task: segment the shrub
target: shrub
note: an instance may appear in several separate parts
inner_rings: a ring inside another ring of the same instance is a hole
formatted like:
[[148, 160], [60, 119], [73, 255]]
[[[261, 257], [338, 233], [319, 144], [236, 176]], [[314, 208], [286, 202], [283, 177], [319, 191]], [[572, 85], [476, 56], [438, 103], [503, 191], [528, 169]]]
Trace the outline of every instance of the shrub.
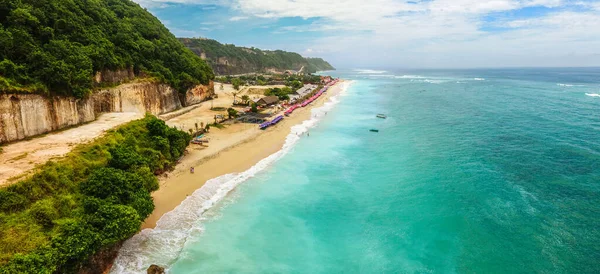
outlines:
[[229, 118], [230, 119], [236, 117], [237, 117], [238, 111], [232, 108], [231, 108], [227, 109], [227, 110]]
[[109, 161], [109, 166], [120, 169], [126, 170], [135, 167], [143, 165], [145, 161], [142, 157], [136, 150], [136, 149], [130, 146], [126, 145], [119, 145], [109, 150], [111, 155], [111, 159]]
[[23, 209], [28, 200], [25, 196], [5, 189], [0, 189], [0, 211], [5, 212], [12, 212]]
[[58, 211], [55, 207], [51, 200], [48, 199], [39, 201], [32, 205], [30, 209], [30, 213], [38, 223], [42, 226], [46, 228], [50, 228], [54, 225], [53, 221], [59, 217]]

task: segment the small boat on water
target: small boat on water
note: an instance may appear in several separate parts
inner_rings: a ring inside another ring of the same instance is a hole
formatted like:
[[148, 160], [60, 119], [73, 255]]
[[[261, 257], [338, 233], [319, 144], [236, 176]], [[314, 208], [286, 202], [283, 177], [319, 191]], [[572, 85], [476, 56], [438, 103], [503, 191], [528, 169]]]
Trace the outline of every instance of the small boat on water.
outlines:
[[370, 129], [370, 132], [379, 132], [379, 130], [377, 129]]
[[376, 117], [378, 118], [385, 119], [388, 117], [384, 114], [377, 114]]

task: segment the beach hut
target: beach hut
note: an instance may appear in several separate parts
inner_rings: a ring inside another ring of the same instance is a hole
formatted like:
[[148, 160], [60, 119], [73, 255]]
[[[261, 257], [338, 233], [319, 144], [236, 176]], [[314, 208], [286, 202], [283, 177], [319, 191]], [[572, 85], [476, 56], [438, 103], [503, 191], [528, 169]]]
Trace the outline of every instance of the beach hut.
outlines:
[[260, 106], [270, 106], [279, 103], [279, 98], [276, 96], [265, 96], [267, 97], [260, 98], [260, 99], [256, 101], [256, 104]]

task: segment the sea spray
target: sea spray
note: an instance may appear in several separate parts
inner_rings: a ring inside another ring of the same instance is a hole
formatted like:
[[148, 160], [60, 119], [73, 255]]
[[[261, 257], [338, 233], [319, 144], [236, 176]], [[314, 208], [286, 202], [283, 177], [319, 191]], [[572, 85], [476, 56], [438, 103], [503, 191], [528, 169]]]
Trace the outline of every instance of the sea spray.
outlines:
[[352, 82], [347, 81], [341, 83], [340, 92], [321, 107], [311, 110], [311, 118], [298, 125], [291, 127], [290, 133], [287, 137], [282, 149], [262, 160], [246, 171], [239, 173], [228, 174], [209, 180], [199, 189], [189, 196], [176, 208], [162, 216], [154, 229], [145, 229], [125, 242], [112, 268], [111, 273], [144, 273], [147, 267], [153, 264], [169, 266], [177, 259], [189, 236], [195, 233], [201, 233], [203, 229], [202, 222], [205, 218], [204, 213], [214, 206], [241, 183], [253, 177], [289, 152], [300, 139], [300, 136], [316, 125], [339, 101], [338, 96], [343, 96]]

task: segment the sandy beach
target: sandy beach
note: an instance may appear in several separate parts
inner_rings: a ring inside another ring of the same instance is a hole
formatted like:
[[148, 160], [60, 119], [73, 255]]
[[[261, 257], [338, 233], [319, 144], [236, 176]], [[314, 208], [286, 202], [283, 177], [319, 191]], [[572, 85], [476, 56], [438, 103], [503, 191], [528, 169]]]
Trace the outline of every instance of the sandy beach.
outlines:
[[[166, 213], [174, 209], [189, 195], [204, 185], [206, 181], [226, 174], [241, 172], [250, 168], [257, 162], [281, 149], [292, 126], [296, 125], [310, 118], [312, 108], [321, 106], [333, 96], [340, 92], [341, 82], [334, 86], [326, 93], [308, 107], [298, 109], [291, 115], [275, 126], [263, 131], [258, 129], [258, 125], [241, 123], [230, 125], [222, 129], [212, 128], [207, 137], [210, 141], [207, 148], [192, 144], [188, 149], [187, 153], [173, 171], [160, 178], [160, 189], [152, 194], [156, 207], [152, 215], [148, 217], [143, 225], [142, 229], [155, 227], [157, 221]], [[200, 114], [201, 109], [191, 111], [185, 115], [189, 118]], [[180, 124], [185, 117], [181, 116], [178, 120], [167, 122], [171, 124]], [[195, 174], [190, 173], [190, 167], [195, 167]]]

